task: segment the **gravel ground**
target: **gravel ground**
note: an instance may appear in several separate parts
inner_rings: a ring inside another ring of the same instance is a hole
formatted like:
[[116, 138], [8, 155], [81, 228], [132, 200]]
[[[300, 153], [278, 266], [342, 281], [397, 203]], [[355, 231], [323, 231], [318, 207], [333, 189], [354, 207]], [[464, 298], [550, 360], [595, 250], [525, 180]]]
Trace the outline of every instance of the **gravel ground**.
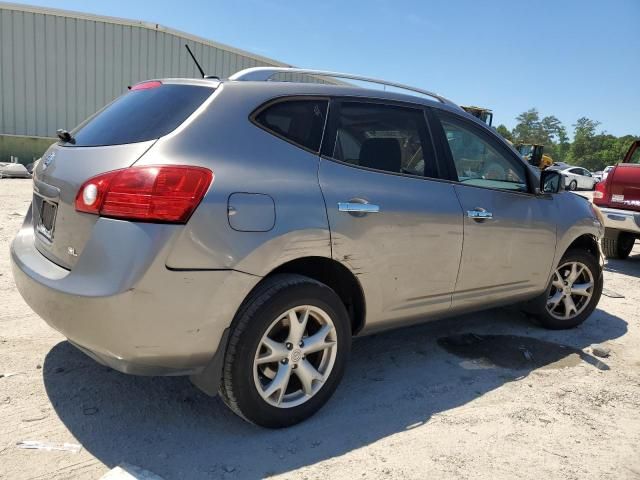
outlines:
[[[15, 289], [9, 265], [9, 243], [19, 227], [30, 202], [30, 180], [0, 180], [0, 376], [0, 468], [0, 479], [63, 478], [97, 479], [122, 462], [140, 466], [167, 479], [195, 478], [381, 478], [400, 479], [449, 478], [509, 479], [513, 478], [612, 479], [640, 478], [640, 249], [638, 244], [629, 260], [607, 263], [604, 288], [622, 294], [625, 298], [603, 296], [598, 309], [586, 323], [574, 331], [552, 332], [535, 327], [517, 310], [498, 309], [356, 340], [348, 372], [335, 396], [321, 412], [306, 423], [285, 430], [269, 431], [248, 425], [230, 413], [218, 399], [205, 397], [184, 378], [146, 378], [126, 376], [99, 365], [77, 351], [32, 312]], [[15, 444], [26, 440], [81, 444], [81, 452], [25, 450]], [[603, 344], [612, 350], [608, 358], [593, 357], [592, 344]], [[461, 338], [451, 335], [475, 333]]]

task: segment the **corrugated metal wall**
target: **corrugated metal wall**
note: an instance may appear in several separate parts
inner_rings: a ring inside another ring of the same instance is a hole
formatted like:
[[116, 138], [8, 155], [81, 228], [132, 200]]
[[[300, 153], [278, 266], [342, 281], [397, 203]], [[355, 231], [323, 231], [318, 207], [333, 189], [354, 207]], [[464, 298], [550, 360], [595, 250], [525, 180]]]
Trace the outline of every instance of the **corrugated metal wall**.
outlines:
[[147, 26], [141, 22], [118, 23], [97, 17], [79, 18], [64, 15], [65, 12], [41, 12], [0, 3], [0, 134], [39, 136], [54, 136], [57, 128], [71, 129], [97, 110], [126, 90], [127, 86], [144, 79], [167, 77], [199, 77], [199, 73], [183, 45], [188, 44], [207, 73], [224, 78], [243, 68], [283, 64], [256, 56], [252, 56], [184, 37], [155, 25]]

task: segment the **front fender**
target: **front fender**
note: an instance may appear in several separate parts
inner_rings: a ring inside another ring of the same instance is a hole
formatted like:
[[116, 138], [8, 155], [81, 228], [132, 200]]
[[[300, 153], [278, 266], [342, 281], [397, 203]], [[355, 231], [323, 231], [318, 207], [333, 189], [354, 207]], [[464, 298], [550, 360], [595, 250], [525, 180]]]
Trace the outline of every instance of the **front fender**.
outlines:
[[591, 236], [595, 241], [599, 249], [599, 240], [604, 234], [604, 226], [598, 218], [591, 203], [585, 198], [573, 193], [567, 192], [557, 194], [558, 208], [557, 213], [558, 217], [557, 222], [557, 243], [552, 272], [550, 272], [550, 276], [557, 267], [564, 254], [576, 240], [585, 235]]

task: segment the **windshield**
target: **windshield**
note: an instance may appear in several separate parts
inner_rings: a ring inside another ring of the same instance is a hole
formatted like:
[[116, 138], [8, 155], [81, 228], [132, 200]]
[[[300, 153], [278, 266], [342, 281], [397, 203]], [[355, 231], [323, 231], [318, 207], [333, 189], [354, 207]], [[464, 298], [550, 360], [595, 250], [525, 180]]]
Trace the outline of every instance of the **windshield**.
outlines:
[[531, 145], [520, 145], [518, 148], [519, 153], [524, 157], [532, 156], [531, 155], [533, 150], [533, 146]]

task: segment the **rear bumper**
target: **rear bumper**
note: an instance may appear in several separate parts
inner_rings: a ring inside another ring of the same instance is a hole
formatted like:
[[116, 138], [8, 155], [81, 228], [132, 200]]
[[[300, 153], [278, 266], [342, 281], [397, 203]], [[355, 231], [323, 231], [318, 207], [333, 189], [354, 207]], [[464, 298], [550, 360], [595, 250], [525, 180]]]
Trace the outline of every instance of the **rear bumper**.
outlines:
[[602, 207], [600, 209], [604, 217], [606, 228], [630, 232], [640, 235], [640, 212], [635, 212], [626, 210]]
[[203, 271], [173, 271], [166, 268], [165, 259], [172, 241], [180, 226], [141, 224], [101, 218], [96, 224], [91, 237], [71, 272], [51, 262], [36, 250], [34, 243], [34, 233], [29, 212], [24, 225], [11, 245], [12, 268], [17, 288], [29, 306], [51, 326], [67, 337], [71, 342], [97, 361], [125, 373], [148, 375], [182, 375], [199, 373], [214, 357], [225, 329], [229, 326], [238, 307], [260, 278], [231, 270]]

